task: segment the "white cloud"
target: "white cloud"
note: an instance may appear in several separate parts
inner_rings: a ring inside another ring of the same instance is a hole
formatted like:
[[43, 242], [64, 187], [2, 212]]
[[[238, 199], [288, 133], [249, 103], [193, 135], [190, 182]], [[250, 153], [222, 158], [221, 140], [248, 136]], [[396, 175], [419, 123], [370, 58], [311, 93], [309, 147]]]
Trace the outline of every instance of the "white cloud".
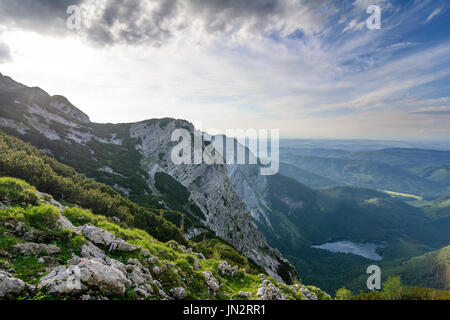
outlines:
[[[308, 0], [283, 2], [289, 12], [276, 13], [261, 27], [261, 21], [236, 17], [237, 28], [226, 26], [219, 32], [208, 32], [204, 26], [213, 22], [205, 18], [198, 18], [188, 27], [174, 30], [169, 40], [159, 47], [151, 45], [132, 46], [120, 41], [111, 47], [98, 48], [90, 46], [78, 39], [52, 37], [24, 31], [9, 32], [5, 40], [15, 53], [14, 60], [2, 65], [2, 72], [28, 85], [37, 85], [53, 94], [63, 94], [97, 122], [128, 122], [161, 117], [173, 117], [202, 122], [205, 128], [282, 128], [281, 134], [286, 137], [348, 137], [371, 138], [411, 134], [416, 132], [414, 124], [432, 134], [435, 126], [443, 121], [434, 122], [432, 111], [445, 111], [448, 102], [427, 98], [431, 91], [425, 85], [450, 75], [448, 66], [450, 46], [448, 42], [430, 48], [404, 40], [384, 46], [381, 41], [391, 32], [389, 20], [384, 23], [387, 27], [379, 32], [352, 32], [363, 28], [365, 11], [349, 17], [345, 33], [338, 31], [334, 34], [323, 28], [334, 11], [317, 10], [313, 7], [302, 10], [295, 6]], [[300, 27], [304, 32], [300, 40], [282, 37]], [[169, 29], [176, 25], [181, 25], [186, 17], [182, 13]], [[271, 29], [282, 30], [276, 37], [267, 37]], [[404, 49], [412, 50], [399, 56], [394, 55]], [[364, 1], [355, 1], [354, 6], [364, 6]], [[227, 21], [222, 16], [218, 21]]]
[[434, 10], [427, 18], [425, 22], [426, 23], [430, 22], [433, 18], [439, 14], [442, 10], [441, 8]]

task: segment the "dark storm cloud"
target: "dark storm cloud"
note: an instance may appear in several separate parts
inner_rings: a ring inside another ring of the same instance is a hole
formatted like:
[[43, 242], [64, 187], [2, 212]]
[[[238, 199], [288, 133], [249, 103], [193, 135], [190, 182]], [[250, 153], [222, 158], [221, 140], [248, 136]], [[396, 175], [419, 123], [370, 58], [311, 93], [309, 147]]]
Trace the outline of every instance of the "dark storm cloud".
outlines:
[[0, 0], [0, 25], [6, 25], [21, 29], [25, 29], [45, 33], [62, 33], [66, 32], [65, 23], [67, 16], [66, 11], [69, 5], [79, 5], [82, 0]]
[[[244, 29], [248, 31], [261, 31], [275, 22], [282, 24], [293, 15], [301, 12], [305, 14], [331, 1], [329, 0], [296, 0], [292, 1], [280, 0], [156, 0], [149, 1], [128, 0], [107, 0], [101, 16], [94, 19], [86, 31], [88, 38], [99, 44], [112, 44], [118, 42], [133, 44], [145, 42], [158, 46], [162, 45], [178, 32], [190, 27], [195, 23], [201, 27], [208, 35], [224, 32], [236, 33]], [[303, 21], [296, 21], [299, 26]]]
[[[150, 1], [130, 0], [107, 0], [105, 6], [100, 10], [100, 14], [91, 18], [86, 29], [86, 34], [88, 38], [98, 44], [112, 44], [116, 42], [124, 42], [130, 44], [138, 44], [144, 42], [151, 42], [155, 45], [159, 45], [171, 37], [174, 27], [173, 25], [164, 27], [162, 22], [170, 22], [170, 19], [175, 18], [178, 11], [179, 1], [173, 0], [154, 0]], [[180, 29], [185, 26], [179, 26]]]
[[[68, 6], [80, 4], [82, 8], [82, 29], [80, 34], [96, 44], [101, 45], [111, 45], [117, 43], [137, 44], [144, 43], [149, 43], [156, 46], [162, 45], [170, 39], [178, 32], [190, 27], [195, 23], [208, 35], [224, 32], [237, 32], [241, 30], [263, 30], [275, 21], [283, 25], [283, 21], [300, 12], [306, 13], [330, 1], [330, 0], [228, 0], [105, 0], [101, 1], [79, 0], [1, 0], [0, 5], [0, 24], [9, 24], [18, 28], [31, 29], [40, 32], [63, 33], [69, 31], [65, 28], [66, 12]], [[299, 25], [303, 22], [298, 20]]]

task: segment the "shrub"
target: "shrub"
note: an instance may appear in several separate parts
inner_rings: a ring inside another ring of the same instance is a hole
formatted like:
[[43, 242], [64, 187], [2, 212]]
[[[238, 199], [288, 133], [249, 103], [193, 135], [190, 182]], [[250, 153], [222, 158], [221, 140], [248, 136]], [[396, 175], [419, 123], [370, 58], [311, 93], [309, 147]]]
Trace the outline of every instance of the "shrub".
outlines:
[[27, 219], [31, 227], [43, 230], [54, 229], [58, 220], [60, 216], [60, 212], [58, 208], [50, 205], [44, 205], [30, 208], [28, 211]]
[[188, 262], [187, 260], [183, 259], [178, 259], [175, 263], [175, 264], [182, 272], [187, 273], [191, 272], [193, 268], [192, 267]]
[[352, 295], [350, 290], [349, 290], [344, 287], [342, 287], [336, 291], [336, 298], [339, 300], [348, 300], [352, 298]]
[[401, 299], [402, 295], [402, 286], [400, 277], [396, 276], [398, 277], [389, 277], [383, 284], [383, 295], [384, 299], [389, 300], [397, 300]]
[[2, 177], [0, 180], [0, 200], [6, 201], [12, 204], [20, 204], [18, 205], [27, 204], [34, 204], [37, 202], [38, 198], [37, 192], [35, 188], [31, 186], [27, 183], [21, 180], [13, 178], [7, 177]]
[[81, 226], [93, 221], [92, 220], [93, 215], [90, 211], [86, 210], [76, 207], [66, 207], [63, 212], [63, 215], [68, 218], [71, 222], [73, 224], [76, 226]]

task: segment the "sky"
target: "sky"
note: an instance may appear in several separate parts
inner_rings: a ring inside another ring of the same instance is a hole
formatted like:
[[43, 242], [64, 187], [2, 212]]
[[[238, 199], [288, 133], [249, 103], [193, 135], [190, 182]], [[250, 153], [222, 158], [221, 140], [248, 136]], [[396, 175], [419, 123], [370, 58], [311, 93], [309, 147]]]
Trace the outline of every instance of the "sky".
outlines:
[[[64, 95], [95, 122], [119, 123], [166, 117], [186, 119], [205, 131], [232, 129], [279, 129], [281, 138], [450, 140], [450, 2], [445, 0], [342, 0], [121, 0], [0, 0], [0, 72], [26, 85], [39, 87], [51, 94]], [[366, 11], [371, 4], [381, 8], [381, 29], [369, 29], [366, 22], [372, 14]], [[80, 11], [80, 29], [68, 28], [67, 21], [75, 13], [66, 9], [75, 5]]]

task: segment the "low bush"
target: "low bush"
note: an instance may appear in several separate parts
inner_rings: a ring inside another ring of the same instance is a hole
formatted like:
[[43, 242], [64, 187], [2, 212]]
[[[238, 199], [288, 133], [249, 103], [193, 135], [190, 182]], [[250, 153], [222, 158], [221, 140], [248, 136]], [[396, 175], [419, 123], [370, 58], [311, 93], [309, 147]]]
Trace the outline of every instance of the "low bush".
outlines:
[[21, 180], [13, 178], [7, 177], [2, 177], [0, 180], [0, 201], [4, 201], [12, 205], [17, 204], [17, 205], [34, 204], [37, 202], [38, 198], [37, 192], [35, 188], [31, 186], [27, 183]]

